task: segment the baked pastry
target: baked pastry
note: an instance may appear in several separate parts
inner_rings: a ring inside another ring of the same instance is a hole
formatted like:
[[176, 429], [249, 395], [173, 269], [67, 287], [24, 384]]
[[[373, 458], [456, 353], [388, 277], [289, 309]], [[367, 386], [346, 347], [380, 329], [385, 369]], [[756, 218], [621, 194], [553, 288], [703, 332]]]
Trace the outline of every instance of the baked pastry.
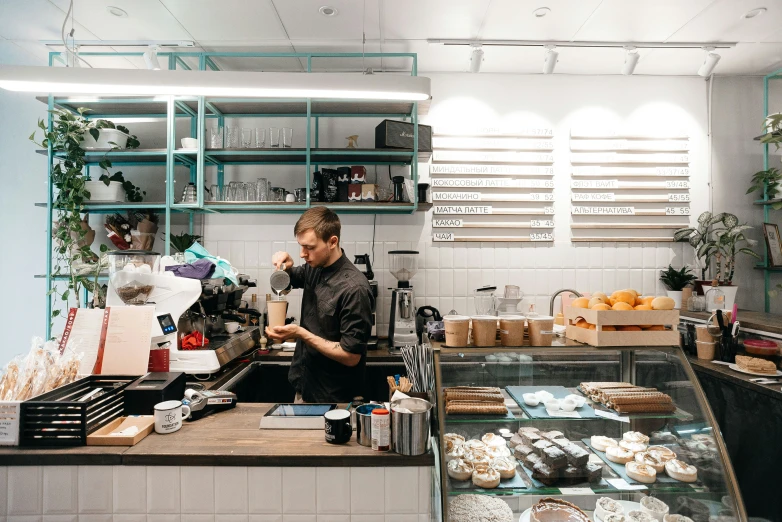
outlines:
[[540, 431], [538, 428], [530, 426], [525, 426], [520, 428], [519, 427], [518, 433], [521, 435], [525, 433], [539, 433]]
[[638, 510], [632, 510], [626, 514], [626, 519], [625, 517], [626, 522], [655, 522], [655, 519], [648, 514], [642, 511]]
[[452, 439], [445, 439], [445, 459], [447, 463], [454, 459], [460, 459], [464, 457], [464, 447], [462, 444], [456, 445]]
[[561, 449], [565, 454], [568, 462], [571, 466], [580, 467], [584, 466], [589, 461], [589, 453], [582, 448], [574, 444], [569, 444]]
[[464, 442], [463, 445], [465, 452], [469, 452], [478, 449], [485, 450], [486, 446], [483, 442], [477, 439], [469, 439]]
[[663, 518], [669, 511], [668, 505], [659, 499], [651, 496], [645, 496], [640, 500], [641, 507], [641, 511], [646, 512], [659, 522], [663, 522]]
[[774, 362], [759, 358], [737, 355], [735, 357], [737, 367], [741, 370], [756, 373], [776, 375], [777, 371], [776, 365]]
[[500, 436], [493, 433], [486, 433], [481, 439], [483, 443], [490, 447], [493, 446], [500, 446], [505, 447], [506, 445], [504, 438]]
[[532, 446], [536, 453], [542, 457], [543, 455], [543, 451], [547, 448], [554, 446], [550, 441], [544, 440], [540, 440], [535, 442]]
[[684, 482], [695, 482], [697, 479], [697, 470], [695, 467], [677, 459], [666, 461], [665, 468], [666, 474], [672, 478]]
[[515, 433], [508, 442], [508, 446], [513, 449], [518, 446], [524, 444], [523, 438], [517, 433]]
[[446, 414], [487, 414], [506, 415], [508, 411], [504, 403], [500, 402], [492, 402], [476, 400], [446, 400]]
[[448, 520], [451, 522], [515, 522], [516, 518], [512, 510], [507, 503], [499, 498], [489, 495], [460, 494], [450, 497], [448, 505]]
[[499, 387], [480, 387], [458, 386], [444, 389], [444, 397], [446, 401], [454, 400], [459, 401], [463, 400], [470, 401], [495, 402], [504, 403], [504, 397]]
[[643, 483], [654, 483], [656, 480], [657, 472], [652, 466], [632, 461], [625, 464], [625, 470], [627, 475], [634, 480]]
[[530, 522], [555, 522], [559, 521], [576, 522], [590, 522], [589, 517], [579, 508], [573, 504], [561, 499], [551, 498], [543, 498], [531, 508], [530, 517]]
[[540, 435], [545, 439], [551, 441], [558, 438], [564, 438], [564, 434], [559, 431], [554, 430], [546, 432], [541, 432]]
[[554, 469], [559, 469], [567, 466], [567, 458], [564, 452], [555, 446], [552, 445], [544, 449], [541, 455], [542, 461], [550, 467]]
[[474, 468], [471, 462], [460, 459], [455, 459], [448, 462], [447, 471], [448, 476], [455, 480], [461, 481], [465, 481], [471, 478]]
[[461, 435], [454, 433], [446, 433], [443, 437], [443, 438], [446, 442], [450, 440], [455, 445], [462, 445], [465, 441], [465, 437]]
[[579, 467], [569, 465], [560, 471], [561, 475], [560, 483], [569, 484], [576, 484], [584, 481], [586, 477], [586, 473], [584, 469]]
[[593, 435], [590, 440], [591, 445], [594, 449], [598, 451], [605, 452], [608, 447], [618, 447], [617, 441], [609, 437]]
[[494, 469], [487, 463], [479, 463], [474, 465], [474, 469], [472, 475], [472, 481], [474, 485], [486, 489], [493, 489], [500, 485], [500, 475], [498, 471]]
[[510, 457], [511, 453], [510, 449], [506, 446], [490, 446], [486, 448], [486, 450], [490, 457], [494, 458], [501, 457]]
[[651, 435], [651, 441], [652, 441], [658, 444], [661, 443], [668, 443], [668, 444], [676, 442], [676, 438], [673, 434], [666, 432], [653, 432]]
[[633, 460], [634, 453], [618, 446], [614, 447], [608, 447], [605, 452], [607, 459], [611, 461], [616, 463], [625, 464]]
[[485, 450], [481, 449], [476, 449], [469, 452], [465, 452], [463, 459], [464, 460], [471, 462], [474, 466], [480, 463], [489, 464], [492, 458]]
[[639, 442], [630, 442], [626, 440], [621, 440], [623, 441], [619, 441], [619, 446], [630, 451], [634, 453], [642, 452], [647, 449], [647, 445], [643, 443]]
[[541, 457], [535, 453], [531, 453], [523, 460], [521, 462], [524, 467], [530, 470], [534, 469], [535, 465], [542, 462]]
[[635, 404], [621, 404], [610, 406], [618, 413], [672, 413], [676, 411], [676, 406], [672, 403], [639, 403]]
[[586, 473], [587, 480], [591, 483], [595, 483], [600, 481], [602, 477], [602, 473], [603, 467], [601, 464], [590, 462], [588, 462], [584, 468], [584, 470]]
[[559, 470], [554, 469], [542, 462], [538, 462], [532, 469], [532, 477], [537, 480], [546, 485], [551, 486], [555, 484], [559, 478]]
[[510, 457], [499, 457], [491, 460], [491, 467], [497, 471], [500, 475], [501, 479], [509, 479], [515, 477], [516, 471], [516, 461]]
[[533, 446], [537, 442], [544, 440], [539, 433], [535, 432], [528, 432], [526, 431], [520, 434], [525, 444], [529, 446]]
[[595, 510], [595, 517], [605, 520], [606, 516], [610, 514], [623, 514], [624, 510], [623, 506], [615, 500], [607, 497], [602, 497], [597, 500]]
[[567, 438], [561, 437], [560, 438], [556, 438], [552, 440], [551, 439], [552, 445], [553, 444], [561, 449], [563, 449], [572, 443]]
[[610, 514], [605, 516], [602, 520], [604, 521], [602, 522], [627, 522], [627, 517], [623, 514]]
[[513, 453], [514, 457], [520, 461], [522, 461], [530, 454], [534, 454], [534, 450], [532, 447], [522, 444], [515, 447]]
[[663, 446], [649, 446], [646, 451], [660, 459], [664, 463], [677, 457], [676, 453], [670, 449]]
[[649, 442], [649, 437], [640, 432], [632, 431], [628, 431], [623, 434], [623, 440], [628, 442], [648, 444]]
[[663, 518], [663, 522], [694, 522], [690, 518], [680, 514], [666, 514]]
[[655, 469], [656, 473], [661, 473], [664, 471], [664, 467], [665, 461], [660, 458], [659, 456], [654, 453], [647, 451], [643, 451], [635, 454], [634, 458], [635, 462], [642, 464], [648, 465]]

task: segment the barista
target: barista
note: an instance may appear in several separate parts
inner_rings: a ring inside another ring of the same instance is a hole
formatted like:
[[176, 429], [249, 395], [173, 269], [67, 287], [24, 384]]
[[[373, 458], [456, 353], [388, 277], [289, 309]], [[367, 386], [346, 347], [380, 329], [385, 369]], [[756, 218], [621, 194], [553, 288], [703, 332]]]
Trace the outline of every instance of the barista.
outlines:
[[300, 256], [306, 263], [297, 267], [288, 253], [279, 251], [273, 255], [272, 262], [275, 268], [284, 269], [289, 273], [293, 288], [303, 288], [300, 325], [294, 324], [265, 329], [267, 336], [278, 341], [293, 338], [298, 339], [288, 378], [296, 392], [296, 402], [350, 402], [355, 396], [362, 395], [365, 373], [367, 343], [371, 330], [371, 312], [374, 300], [366, 276], [357, 269], [340, 248], [340, 220], [332, 210], [321, 206], [306, 211], [295, 224], [294, 233], [301, 247]]

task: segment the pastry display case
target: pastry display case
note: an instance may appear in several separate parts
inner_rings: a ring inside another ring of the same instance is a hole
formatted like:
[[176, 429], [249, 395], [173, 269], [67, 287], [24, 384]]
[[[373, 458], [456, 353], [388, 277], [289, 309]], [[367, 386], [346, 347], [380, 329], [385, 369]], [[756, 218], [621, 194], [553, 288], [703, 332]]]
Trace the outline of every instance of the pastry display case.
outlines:
[[561, 346], [529, 347], [452, 348], [444, 345], [435, 347], [439, 457], [437, 464], [441, 487], [443, 521], [454, 522], [472, 520], [549, 522], [559, 520], [607, 522], [698, 522], [748, 520], [722, 437], [697, 380], [681, 349], [676, 346], [592, 347], [565, 340]]

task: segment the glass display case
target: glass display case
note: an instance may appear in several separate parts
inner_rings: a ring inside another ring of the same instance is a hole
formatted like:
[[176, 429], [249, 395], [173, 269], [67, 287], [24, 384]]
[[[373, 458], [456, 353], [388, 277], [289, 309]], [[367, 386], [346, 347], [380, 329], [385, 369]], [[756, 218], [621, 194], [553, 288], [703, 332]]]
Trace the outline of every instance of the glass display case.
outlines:
[[[491, 520], [549, 522], [556, 520], [618, 522], [688, 522], [677, 515], [699, 522], [748, 519], [719, 430], [692, 369], [679, 347], [594, 348], [566, 341], [570, 346], [469, 348], [435, 347], [439, 457], [437, 465], [441, 484], [443, 521], [462, 522], [480, 511], [498, 509]], [[503, 500], [508, 509], [490, 498]]]

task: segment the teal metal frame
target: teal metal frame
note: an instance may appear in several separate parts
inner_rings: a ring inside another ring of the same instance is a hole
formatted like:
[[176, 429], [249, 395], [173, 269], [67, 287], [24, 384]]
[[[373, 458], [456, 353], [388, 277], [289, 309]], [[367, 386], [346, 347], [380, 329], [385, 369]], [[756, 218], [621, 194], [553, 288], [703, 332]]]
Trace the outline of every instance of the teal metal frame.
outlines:
[[[190, 234], [194, 229], [194, 219], [197, 214], [222, 213], [298, 213], [321, 203], [312, 202], [310, 196], [312, 167], [318, 170], [321, 165], [335, 165], [349, 163], [350, 156], [384, 156], [389, 160], [399, 156], [399, 161], [361, 161], [366, 164], [408, 166], [415, 187], [418, 182], [418, 102], [411, 102], [409, 112], [365, 113], [341, 113], [313, 112], [313, 102], [358, 103], [354, 101], [306, 98], [264, 99], [262, 103], [306, 102], [306, 112], [223, 114], [215, 105], [245, 102], [249, 100], [197, 96], [171, 96], [164, 99], [157, 97], [113, 98], [96, 102], [130, 107], [151, 103], [161, 108], [142, 113], [138, 111], [93, 111], [85, 115], [91, 119], [126, 117], [166, 119], [166, 149], [111, 152], [109, 156], [115, 166], [165, 166], [165, 202], [150, 204], [90, 204], [83, 210], [95, 213], [113, 213], [140, 208], [157, 210], [165, 214], [165, 254], [170, 254], [170, 224], [173, 213], [184, 213], [188, 215]], [[226, 164], [261, 165], [301, 165], [305, 167], [306, 202], [299, 204], [261, 204], [231, 205], [205, 202], [204, 192], [205, 170], [207, 166], [216, 168], [217, 185], [223, 187]], [[225, 119], [243, 117], [306, 118], [306, 147], [301, 152], [281, 149], [223, 150], [206, 149], [206, 119], [215, 119], [218, 126], [225, 127]], [[414, 125], [413, 151], [373, 150], [349, 151], [319, 150], [320, 118], [356, 118], [398, 118], [412, 121]], [[215, 60], [221, 58], [293, 58], [306, 61], [306, 72], [311, 74], [313, 58], [407, 58], [411, 60], [411, 76], [417, 76], [417, 53], [264, 53], [242, 52], [166, 52], [158, 54], [162, 64], [166, 60], [168, 69], [194, 70], [194, 60], [199, 70], [221, 71]], [[55, 282], [66, 278], [52, 276], [55, 259], [53, 248], [54, 187], [50, 180], [56, 156], [50, 144], [46, 153], [48, 161], [47, 223], [46, 310], [46, 338], [51, 337], [52, 289]], [[328, 204], [332, 208], [343, 213], [376, 214], [405, 214], [418, 210], [417, 191], [414, 191], [412, 204]], [[189, 180], [197, 186], [197, 200], [195, 204], [175, 204], [174, 182], [176, 166], [189, 168]], [[190, 135], [198, 137], [199, 145], [196, 152], [176, 150], [176, 118], [190, 118]], [[50, 112], [56, 105], [74, 113], [78, 107], [76, 98], [71, 105], [68, 97], [56, 98], [50, 94], [46, 101]], [[142, 57], [141, 52], [81, 52], [80, 56]], [[248, 161], [223, 161], [220, 156], [248, 156]], [[297, 161], [273, 161], [273, 156], [290, 156], [298, 154]], [[61, 60], [59, 52], [49, 52], [49, 66]], [[48, 130], [53, 130], [53, 117], [49, 111]], [[100, 160], [92, 161], [88, 160], [87, 169], [97, 166]], [[318, 163], [313, 165], [313, 153], [318, 155]], [[327, 156], [335, 156], [333, 161], [328, 161]], [[89, 297], [85, 292], [84, 303]]]
[[[771, 267], [767, 248], [763, 248], [763, 262], [756, 265], [756, 268], [764, 271], [764, 312], [770, 313], [770, 297], [771, 273], [774, 272], [782, 271], [782, 267]], [[764, 96], [763, 107], [764, 119], [769, 113], [769, 82], [772, 80], [782, 80], [782, 68], [765, 76], [763, 80]], [[766, 188], [764, 186], [763, 199], [754, 201], [755, 203], [763, 206], [763, 222], [768, 224], [770, 216], [770, 204], [777, 200], [772, 201], [769, 197]], [[763, 143], [763, 169], [768, 170], [770, 165], [769, 162], [769, 143]]]

